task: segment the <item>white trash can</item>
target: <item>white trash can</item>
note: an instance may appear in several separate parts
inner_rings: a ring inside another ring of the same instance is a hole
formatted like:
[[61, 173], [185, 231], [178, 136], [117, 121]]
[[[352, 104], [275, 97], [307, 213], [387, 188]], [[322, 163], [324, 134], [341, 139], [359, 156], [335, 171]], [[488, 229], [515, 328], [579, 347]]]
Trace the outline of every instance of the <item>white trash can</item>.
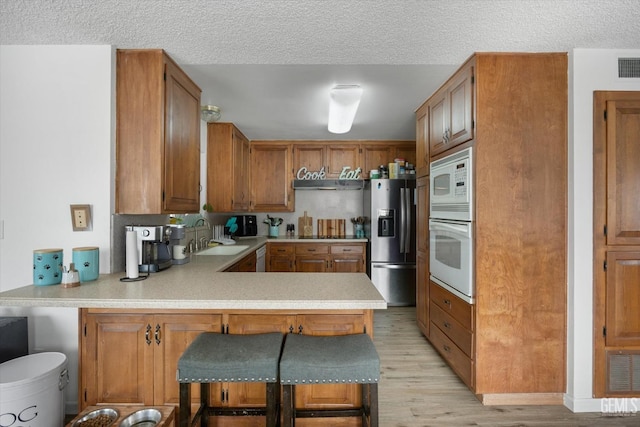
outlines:
[[10, 360], [0, 364], [0, 426], [15, 427], [21, 426], [40, 427], [63, 426], [65, 414], [64, 407], [64, 389], [69, 381], [67, 366], [67, 359], [64, 354], [55, 352], [45, 352], [32, 354]]

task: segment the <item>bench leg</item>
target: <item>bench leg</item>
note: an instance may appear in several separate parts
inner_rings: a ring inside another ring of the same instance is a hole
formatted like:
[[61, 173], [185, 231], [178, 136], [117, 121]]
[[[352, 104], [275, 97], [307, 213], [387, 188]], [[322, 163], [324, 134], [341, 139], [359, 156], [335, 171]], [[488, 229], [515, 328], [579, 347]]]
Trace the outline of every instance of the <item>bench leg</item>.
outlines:
[[199, 410], [200, 416], [200, 427], [208, 427], [208, 423], [209, 417], [208, 411], [210, 392], [210, 384], [206, 383], [200, 383], [200, 406]]
[[369, 427], [378, 427], [379, 423], [378, 414], [378, 383], [372, 383], [368, 385], [369, 393], [369, 416], [370, 422]]
[[279, 409], [279, 383], [274, 382], [266, 383], [266, 427], [275, 427], [278, 425]]
[[191, 383], [180, 383], [179, 388], [179, 427], [188, 427], [190, 423], [191, 413], [191, 404], [190, 406], [191, 398], [191, 387]]
[[282, 404], [283, 410], [283, 422], [282, 427], [295, 427], [295, 385], [283, 385], [283, 400]]

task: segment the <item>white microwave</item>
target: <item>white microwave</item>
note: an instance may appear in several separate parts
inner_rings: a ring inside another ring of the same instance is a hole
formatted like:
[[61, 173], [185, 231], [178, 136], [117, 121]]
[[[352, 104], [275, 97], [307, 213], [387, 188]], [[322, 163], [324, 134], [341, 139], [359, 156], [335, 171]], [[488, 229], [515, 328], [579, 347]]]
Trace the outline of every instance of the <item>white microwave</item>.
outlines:
[[470, 147], [430, 163], [430, 217], [463, 221], [473, 221], [473, 199], [472, 182], [473, 178], [472, 148]]

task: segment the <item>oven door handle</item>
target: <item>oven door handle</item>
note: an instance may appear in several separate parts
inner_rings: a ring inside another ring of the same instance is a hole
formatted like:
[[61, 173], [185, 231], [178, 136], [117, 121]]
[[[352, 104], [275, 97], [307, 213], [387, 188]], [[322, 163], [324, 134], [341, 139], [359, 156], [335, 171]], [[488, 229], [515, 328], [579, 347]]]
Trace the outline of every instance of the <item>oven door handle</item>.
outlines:
[[466, 237], [471, 237], [471, 224], [459, 224], [440, 221], [429, 220], [429, 231], [441, 231], [454, 233]]

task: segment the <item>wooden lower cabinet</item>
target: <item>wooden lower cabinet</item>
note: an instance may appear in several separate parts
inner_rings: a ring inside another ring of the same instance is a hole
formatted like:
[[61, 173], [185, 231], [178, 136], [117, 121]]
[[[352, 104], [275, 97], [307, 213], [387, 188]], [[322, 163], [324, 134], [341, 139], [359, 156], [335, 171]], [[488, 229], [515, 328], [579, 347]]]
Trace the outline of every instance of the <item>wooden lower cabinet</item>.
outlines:
[[268, 242], [267, 247], [267, 257], [266, 261], [267, 271], [272, 272], [352, 272], [357, 273], [366, 272], [366, 263], [365, 243], [274, 243]]
[[[80, 410], [93, 405], [123, 404], [144, 405], [179, 405], [179, 388], [176, 379], [177, 361], [186, 348], [196, 336], [203, 332], [221, 332], [222, 316], [218, 314], [209, 314], [201, 312], [185, 313], [155, 313], [114, 310], [99, 310], [81, 309], [80, 353]], [[193, 389], [194, 399], [199, 395], [199, 391]]]
[[256, 272], [256, 263], [257, 261], [256, 252], [252, 252], [244, 257], [239, 261], [235, 263], [223, 271], [227, 272]]
[[[202, 332], [214, 332], [236, 334], [248, 334], [274, 332], [316, 335], [339, 335], [361, 333], [373, 334], [373, 310], [307, 311], [276, 310], [272, 311], [245, 310], [239, 311], [176, 310], [164, 312], [155, 312], [142, 310], [80, 309], [80, 411], [89, 406], [125, 404], [132, 405], [171, 405], [179, 407], [179, 388], [176, 379], [177, 361], [188, 345]], [[341, 385], [303, 386], [297, 387], [296, 404], [298, 408], [314, 409], [329, 408], [357, 408], [361, 403], [359, 385]], [[211, 383], [211, 405], [240, 408], [265, 406], [265, 385], [258, 383]], [[263, 417], [218, 417], [209, 426], [260, 426], [265, 423]], [[336, 419], [334, 425], [346, 426], [359, 425], [357, 418]], [[199, 385], [192, 385], [193, 411], [199, 398]], [[317, 421], [301, 419], [296, 423], [300, 426], [318, 425]]]

